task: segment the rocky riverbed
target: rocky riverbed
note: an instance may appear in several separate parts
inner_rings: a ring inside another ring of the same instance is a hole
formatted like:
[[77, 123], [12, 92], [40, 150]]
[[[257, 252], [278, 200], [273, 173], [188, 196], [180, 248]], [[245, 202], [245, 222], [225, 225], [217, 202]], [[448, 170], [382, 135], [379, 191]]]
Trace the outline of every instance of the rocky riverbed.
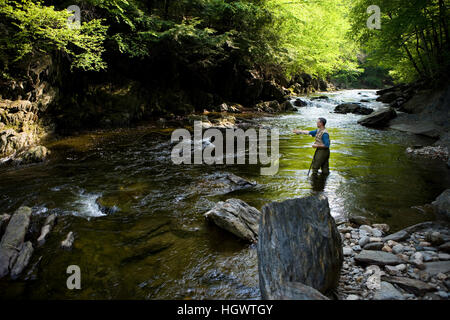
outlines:
[[342, 237], [343, 243], [344, 261], [338, 291], [340, 299], [355, 300], [448, 300], [450, 290], [450, 230], [447, 223], [425, 222], [407, 228], [392, 234], [388, 235], [389, 226], [385, 224], [363, 225], [359, 226], [349, 223], [338, 227]]

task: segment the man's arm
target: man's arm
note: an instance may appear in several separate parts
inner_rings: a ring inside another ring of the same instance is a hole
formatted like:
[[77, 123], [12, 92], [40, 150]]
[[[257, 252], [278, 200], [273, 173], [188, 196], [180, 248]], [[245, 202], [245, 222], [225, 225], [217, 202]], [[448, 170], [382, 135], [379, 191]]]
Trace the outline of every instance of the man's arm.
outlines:
[[292, 131], [296, 134], [309, 134], [309, 131], [305, 130], [299, 130], [295, 129]]

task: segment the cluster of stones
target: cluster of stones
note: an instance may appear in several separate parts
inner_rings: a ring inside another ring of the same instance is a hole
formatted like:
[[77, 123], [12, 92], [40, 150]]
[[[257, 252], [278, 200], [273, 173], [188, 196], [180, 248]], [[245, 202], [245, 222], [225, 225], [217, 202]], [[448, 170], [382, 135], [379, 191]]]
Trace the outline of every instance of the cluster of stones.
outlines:
[[[0, 234], [1, 238], [0, 245], [0, 279], [8, 275], [14, 280], [19, 278], [23, 272], [28, 266], [35, 249], [45, 244], [49, 234], [55, 225], [56, 221], [56, 215], [52, 214], [46, 217], [45, 221], [41, 229], [41, 233], [37, 239], [32, 239], [28, 230], [32, 217], [32, 209], [28, 207], [21, 207], [11, 216], [7, 214], [0, 215]], [[73, 232], [69, 232], [65, 239], [61, 243], [61, 249], [72, 249], [74, 238]]]
[[390, 235], [386, 235], [390, 228], [387, 224], [359, 225], [348, 223], [338, 227], [343, 241], [344, 260], [338, 292], [340, 299], [355, 300], [440, 300], [449, 298], [450, 282], [450, 236], [448, 226], [434, 222], [425, 222], [402, 230]]

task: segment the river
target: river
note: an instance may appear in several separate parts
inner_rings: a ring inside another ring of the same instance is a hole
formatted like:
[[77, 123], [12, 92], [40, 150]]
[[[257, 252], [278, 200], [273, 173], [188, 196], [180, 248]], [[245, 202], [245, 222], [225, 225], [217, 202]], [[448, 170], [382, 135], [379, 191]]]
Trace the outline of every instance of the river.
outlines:
[[[259, 167], [254, 165], [174, 165], [171, 161], [170, 133], [174, 128], [157, 129], [143, 127], [105, 132], [92, 132], [49, 143], [53, 159], [47, 163], [15, 168], [0, 167], [0, 212], [11, 213], [21, 205], [33, 206], [32, 231], [37, 236], [44, 218], [51, 213], [58, 214], [58, 222], [45, 245], [35, 250], [26, 280], [13, 281], [4, 279], [0, 281], [0, 298], [49, 299], [259, 299], [256, 246], [245, 243], [205, 221], [203, 214], [218, 201], [234, 197], [239, 198], [260, 209], [265, 203], [323, 192], [328, 197], [332, 215], [338, 218], [351, 214], [368, 216], [372, 222], [388, 223], [393, 231], [412, 224], [432, 219], [432, 214], [421, 206], [430, 202], [450, 184], [449, 172], [444, 162], [412, 158], [406, 155], [405, 148], [410, 145], [430, 144], [433, 140], [388, 129], [379, 130], [358, 126], [359, 115], [332, 113], [337, 103], [369, 100], [363, 104], [376, 109], [382, 107], [373, 90], [347, 90], [327, 94], [330, 100], [308, 100], [308, 105], [294, 113], [258, 119], [261, 124], [278, 128], [280, 132], [280, 166], [278, 174], [271, 176], [260, 175]], [[314, 130], [317, 117], [326, 117], [331, 140], [330, 176], [326, 179], [311, 179], [306, 176], [313, 154], [312, 137], [292, 134], [294, 128]], [[257, 187], [224, 194], [224, 186], [218, 181], [229, 172], [258, 183]], [[82, 290], [68, 290], [66, 286], [68, 265], [79, 265], [81, 270]], [[70, 230], [76, 235], [73, 251], [61, 251], [59, 244]], [[105, 215], [95, 202], [100, 197], [115, 209]]]

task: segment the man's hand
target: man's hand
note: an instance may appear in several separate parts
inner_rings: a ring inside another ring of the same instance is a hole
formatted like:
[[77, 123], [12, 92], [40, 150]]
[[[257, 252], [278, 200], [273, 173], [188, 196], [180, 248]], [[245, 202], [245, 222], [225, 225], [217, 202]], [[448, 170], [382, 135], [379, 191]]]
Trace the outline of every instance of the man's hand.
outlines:
[[310, 132], [306, 130], [299, 130], [295, 129], [294, 128], [293, 133], [298, 134], [307, 134]]
[[324, 145], [318, 144], [314, 144], [313, 143], [312, 148], [320, 148], [318, 149], [326, 148], [326, 146]]

